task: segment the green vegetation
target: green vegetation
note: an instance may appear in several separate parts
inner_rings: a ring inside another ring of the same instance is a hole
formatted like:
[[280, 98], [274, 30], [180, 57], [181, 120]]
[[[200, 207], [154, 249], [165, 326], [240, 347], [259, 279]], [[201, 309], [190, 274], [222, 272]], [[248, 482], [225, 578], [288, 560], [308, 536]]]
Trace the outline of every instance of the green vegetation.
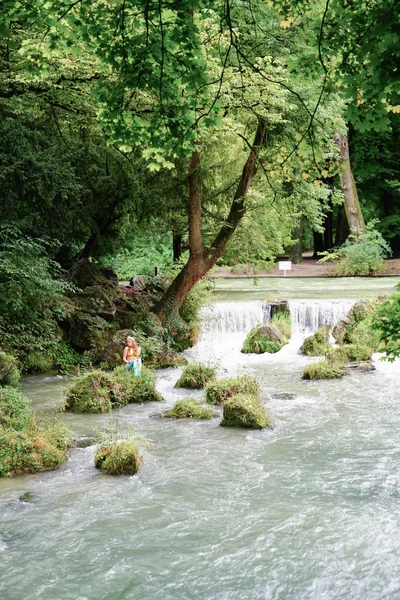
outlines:
[[110, 429], [105, 432], [98, 432], [99, 442], [94, 461], [95, 467], [110, 475], [136, 475], [144, 459], [141, 454], [141, 447], [149, 448], [149, 444], [143, 437], [136, 435], [133, 429], [129, 427], [124, 437], [118, 422], [114, 422]]
[[305, 339], [300, 349], [301, 354], [308, 356], [321, 356], [325, 355], [328, 350], [330, 346], [328, 339], [329, 335], [330, 327], [323, 325], [312, 335], [306, 338]]
[[185, 399], [179, 400], [174, 404], [173, 408], [159, 415], [164, 418], [170, 418], [183, 419], [187, 418], [203, 420], [207, 420], [212, 419], [214, 415], [214, 411], [209, 407], [202, 406], [195, 398], [186, 398]]
[[163, 400], [155, 388], [154, 375], [150, 370], [144, 367], [139, 378], [135, 377], [122, 366], [116, 368], [111, 374], [98, 370], [93, 371], [76, 378], [70, 386], [67, 392], [65, 408], [67, 411], [83, 413], [98, 413], [109, 412], [114, 409], [122, 407], [129, 403], [140, 403]]
[[321, 379], [331, 379], [340, 378], [347, 374], [347, 372], [343, 365], [343, 362], [334, 362], [330, 360], [324, 359], [324, 360], [313, 363], [308, 364], [303, 370], [302, 379], [308, 380]]
[[0, 386], [10, 386], [17, 387], [19, 383], [20, 377], [20, 373], [18, 369], [16, 359], [12, 356], [4, 352], [0, 351]]
[[216, 376], [216, 372], [215, 368], [207, 367], [201, 364], [191, 363], [184, 368], [181, 376], [176, 383], [175, 387], [179, 388], [200, 389], [206, 386], [211, 381], [215, 380]]
[[365, 231], [355, 231], [349, 236], [343, 245], [330, 251], [322, 253], [325, 256], [318, 262], [335, 261], [335, 267], [332, 273], [337, 276], [372, 276], [377, 274], [382, 269], [386, 256], [391, 253], [390, 247], [383, 237], [381, 233], [374, 228], [375, 222], [368, 224]]
[[370, 347], [365, 345], [357, 344], [345, 344], [335, 348], [331, 347], [326, 354], [327, 358], [331, 361], [336, 362], [359, 361], [366, 361], [371, 359], [372, 351]]
[[260, 391], [259, 386], [255, 379], [249, 376], [242, 376], [235, 378], [227, 378], [208, 383], [206, 387], [206, 403], [214, 405], [223, 405], [230, 397], [238, 395], [245, 395], [259, 397], [260, 395]]
[[0, 391], [0, 476], [10, 477], [15, 475], [38, 472], [55, 469], [66, 460], [70, 441], [70, 432], [61, 422], [56, 419], [41, 422], [34, 415], [30, 401], [14, 388], [10, 387], [2, 387]]
[[223, 405], [223, 419], [220, 425], [231, 427], [240, 427], [252, 429], [259, 429], [272, 427], [266, 413], [265, 409], [261, 402], [260, 398], [257, 396], [242, 394], [238, 394], [229, 398]]
[[270, 324], [278, 329], [288, 341], [291, 337], [291, 322], [290, 311], [281, 311], [277, 312], [272, 316]]

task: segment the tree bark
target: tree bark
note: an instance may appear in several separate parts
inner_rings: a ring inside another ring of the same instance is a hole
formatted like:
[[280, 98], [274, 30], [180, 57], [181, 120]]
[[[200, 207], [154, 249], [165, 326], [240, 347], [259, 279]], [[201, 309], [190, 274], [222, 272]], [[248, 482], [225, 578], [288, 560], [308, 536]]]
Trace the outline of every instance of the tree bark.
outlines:
[[245, 213], [245, 200], [252, 181], [257, 171], [256, 167], [257, 157], [265, 138], [267, 127], [266, 121], [259, 121], [253, 144], [243, 169], [241, 177], [232, 202], [228, 216], [210, 247], [204, 247], [201, 229], [201, 178], [200, 173], [201, 155], [198, 149], [194, 150], [189, 160], [189, 257], [188, 261], [168, 289], [161, 301], [156, 304], [154, 311], [165, 325], [173, 314], [177, 313], [187, 295], [198, 281], [213, 267], [217, 259], [221, 257], [234, 231]]
[[340, 170], [339, 175], [341, 188], [344, 194], [344, 204], [347, 220], [351, 231], [355, 230], [356, 232], [365, 230], [365, 224], [360, 205], [354, 178], [351, 168], [349, 150], [347, 137], [341, 134], [337, 133], [335, 135], [335, 142], [339, 150], [340, 156]]
[[291, 259], [294, 264], [299, 264], [303, 263], [302, 250], [303, 226], [303, 216], [300, 216], [298, 224], [293, 232], [293, 237], [298, 240], [294, 245], [291, 250], [290, 255]]

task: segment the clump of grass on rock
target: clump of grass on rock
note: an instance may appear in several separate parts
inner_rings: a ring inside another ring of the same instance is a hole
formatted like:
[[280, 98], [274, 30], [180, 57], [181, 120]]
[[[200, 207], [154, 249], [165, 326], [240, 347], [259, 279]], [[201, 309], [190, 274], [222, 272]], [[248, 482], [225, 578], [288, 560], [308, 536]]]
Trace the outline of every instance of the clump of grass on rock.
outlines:
[[176, 383], [175, 387], [179, 388], [200, 389], [205, 387], [207, 383], [216, 379], [216, 373], [214, 368], [195, 363], [191, 363], [184, 368], [181, 376]]
[[346, 370], [342, 362], [336, 362], [325, 359], [324, 360], [309, 364], [303, 369], [302, 379], [306, 380], [323, 379], [333, 379], [340, 378], [347, 374]]
[[220, 426], [248, 428], [251, 429], [262, 429], [272, 427], [267, 416], [266, 411], [259, 397], [252, 395], [238, 394], [228, 399], [223, 406], [223, 419]]
[[241, 352], [244, 353], [254, 353], [258, 354], [269, 353], [276, 353], [286, 344], [291, 336], [291, 328], [290, 315], [283, 312], [279, 312], [274, 315], [270, 324], [257, 326], [250, 331], [245, 340]]
[[195, 398], [185, 398], [176, 402], [172, 409], [157, 416], [165, 418], [171, 418], [182, 419], [187, 418], [203, 420], [207, 420], [212, 419], [214, 415], [214, 411], [209, 407], [202, 406]]
[[323, 325], [312, 335], [306, 338], [305, 339], [300, 349], [300, 353], [307, 356], [322, 356], [326, 353], [330, 346], [329, 341], [329, 335], [330, 327], [326, 325]]
[[143, 445], [149, 447], [147, 441], [134, 433], [133, 429], [128, 429], [125, 437], [121, 439], [121, 432], [118, 423], [115, 423], [112, 429], [100, 436], [99, 446], [95, 455], [95, 467], [110, 475], [134, 475], [138, 473], [139, 469], [143, 462], [141, 451]]
[[64, 424], [57, 420], [42, 422], [36, 418], [33, 412], [30, 401], [17, 390], [11, 387], [0, 388], [0, 476], [9, 476], [52, 470], [56, 468], [66, 460], [68, 450], [70, 446], [70, 433]]
[[104, 413], [123, 406], [129, 403], [140, 403], [163, 400], [161, 396], [155, 389], [155, 375], [148, 369], [142, 368], [141, 376], [137, 378], [123, 366], [117, 368], [111, 373], [106, 373], [97, 369], [75, 379], [69, 388], [67, 393], [65, 409], [69, 411], [81, 413]]
[[235, 378], [227, 378], [207, 384], [206, 391], [206, 402], [213, 405], [222, 405], [230, 398], [238, 394], [251, 395], [258, 397], [260, 396], [260, 392], [258, 384], [255, 379], [249, 376], [243, 376]]

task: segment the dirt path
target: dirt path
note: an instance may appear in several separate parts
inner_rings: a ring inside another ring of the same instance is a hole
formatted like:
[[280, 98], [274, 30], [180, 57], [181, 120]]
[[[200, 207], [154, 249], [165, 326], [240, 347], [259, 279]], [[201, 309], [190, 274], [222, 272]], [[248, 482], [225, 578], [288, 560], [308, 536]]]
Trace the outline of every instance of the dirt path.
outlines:
[[[301, 264], [292, 264], [292, 269], [286, 273], [287, 277], [333, 277], [334, 264], [325, 263], [323, 264], [318, 264], [317, 260], [306, 254], [303, 257], [304, 262]], [[215, 267], [211, 273], [211, 277], [223, 277], [232, 278], [255, 277], [250, 269], [238, 270], [236, 267], [232, 273], [232, 267]], [[400, 276], [400, 258], [386, 260], [384, 267], [378, 276]], [[283, 271], [279, 271], [278, 262], [276, 267], [271, 273], [263, 272], [255, 274], [258, 277], [281, 277], [284, 275]]]

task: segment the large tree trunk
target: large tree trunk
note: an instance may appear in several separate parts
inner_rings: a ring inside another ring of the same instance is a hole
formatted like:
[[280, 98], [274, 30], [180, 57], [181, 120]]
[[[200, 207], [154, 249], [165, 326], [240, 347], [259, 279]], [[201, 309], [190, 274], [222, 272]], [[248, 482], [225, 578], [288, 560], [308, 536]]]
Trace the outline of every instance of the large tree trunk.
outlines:
[[340, 170], [339, 175], [341, 188], [344, 194], [344, 203], [347, 220], [351, 231], [360, 231], [365, 230], [365, 225], [359, 201], [354, 177], [351, 169], [348, 142], [347, 137], [341, 134], [337, 133], [335, 135], [335, 141], [340, 153]]
[[264, 140], [267, 128], [266, 122], [259, 121], [252, 148], [243, 169], [237, 189], [231, 205], [229, 214], [210, 247], [203, 246], [201, 227], [201, 178], [200, 174], [201, 154], [197, 149], [193, 151], [189, 164], [189, 260], [169, 287], [161, 301], [155, 306], [154, 311], [159, 317], [164, 326], [171, 316], [177, 313], [187, 295], [198, 281], [213, 267], [217, 259], [221, 257], [234, 231], [245, 213], [245, 199], [252, 181], [256, 173], [256, 160]]
[[300, 216], [298, 223], [296, 227], [293, 231], [293, 236], [297, 241], [292, 248], [290, 254], [291, 261], [295, 264], [299, 264], [303, 263], [302, 251], [303, 231], [303, 216]]

